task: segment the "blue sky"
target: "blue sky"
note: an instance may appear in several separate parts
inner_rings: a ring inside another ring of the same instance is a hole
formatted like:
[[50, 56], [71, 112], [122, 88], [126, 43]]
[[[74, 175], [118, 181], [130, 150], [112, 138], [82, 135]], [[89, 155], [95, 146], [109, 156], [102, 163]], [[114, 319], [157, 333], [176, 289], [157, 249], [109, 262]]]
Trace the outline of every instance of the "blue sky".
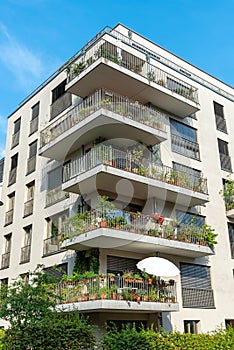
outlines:
[[234, 0], [146, 0], [142, 1], [138, 0], [99, 1], [95, 0], [84, 1], [78, 0], [0, 0], [0, 158], [4, 154], [7, 120], [8, 115], [16, 109], [18, 104], [22, 100], [75, 53], [98, 32], [107, 25], [114, 26], [120, 22], [218, 78], [233, 86], [234, 82], [234, 72], [233, 67], [234, 47], [233, 43], [234, 31]]

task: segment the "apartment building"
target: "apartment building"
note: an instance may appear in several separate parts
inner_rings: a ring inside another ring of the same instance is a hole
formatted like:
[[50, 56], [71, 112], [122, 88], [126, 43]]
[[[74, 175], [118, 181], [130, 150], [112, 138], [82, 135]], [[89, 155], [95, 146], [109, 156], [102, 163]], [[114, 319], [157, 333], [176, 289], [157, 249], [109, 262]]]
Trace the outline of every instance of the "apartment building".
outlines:
[[[1, 283], [9, 283], [19, 275], [24, 276], [38, 264], [43, 264], [48, 271], [56, 264], [70, 276], [78, 254], [90, 267], [90, 259], [96, 256], [99, 272], [103, 274], [102, 283], [107, 283], [109, 272], [114, 274], [114, 285], [108, 281], [108, 288], [118, 285], [117, 297], [70, 300], [62, 306], [67, 310], [77, 309], [86, 314], [100, 327], [108, 321], [162, 325], [167, 330], [175, 330], [198, 333], [213, 330], [220, 325], [232, 324], [234, 319], [234, 213], [232, 208], [227, 210], [221, 194], [225, 181], [232, 176], [234, 150], [233, 127], [234, 89], [119, 23], [113, 28], [108, 27], [99, 33], [53, 75], [21, 103], [9, 117], [2, 194], [0, 247], [1, 251]], [[157, 280], [164, 292], [164, 297], [148, 298], [151, 287], [149, 281], [123, 282], [123, 276], [126, 271], [138, 272], [136, 265], [138, 261], [151, 256], [167, 258], [181, 270], [175, 281]], [[115, 208], [109, 211], [109, 222], [104, 224], [97, 205], [99, 196], [107, 196]], [[82, 230], [67, 224], [67, 220], [77, 213], [90, 213], [83, 221]], [[132, 293], [147, 294], [147, 299], [122, 298], [122, 292], [131, 286]], [[217, 244], [210, 243], [207, 236], [210, 226], [217, 234]], [[85, 285], [88, 294], [91, 281]], [[118, 226], [116, 218], [124, 220]]]

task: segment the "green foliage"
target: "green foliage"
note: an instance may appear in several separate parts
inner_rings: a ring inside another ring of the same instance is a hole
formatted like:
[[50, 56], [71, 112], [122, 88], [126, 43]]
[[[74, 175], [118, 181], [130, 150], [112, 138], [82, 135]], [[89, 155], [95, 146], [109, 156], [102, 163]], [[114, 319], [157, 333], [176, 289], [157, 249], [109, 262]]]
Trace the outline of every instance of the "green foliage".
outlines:
[[3, 348], [3, 339], [5, 334], [5, 330], [4, 329], [0, 329], [0, 350], [4, 349]]
[[5, 336], [3, 340], [3, 350], [13, 350], [11, 349], [20, 350], [55, 350], [78, 350], [76, 349], [84, 350], [88, 349], [90, 350], [94, 349], [96, 340], [91, 326], [88, 321], [81, 317], [75, 311], [74, 313], [61, 315], [59, 314], [54, 314], [41, 320], [40, 322], [36, 323], [32, 322], [26, 326], [14, 326], [6, 330]]
[[234, 329], [230, 327], [224, 330], [220, 329], [209, 334], [201, 334], [197, 335], [191, 334], [182, 334], [178, 332], [170, 333], [165, 333], [164, 331], [156, 332], [152, 329], [144, 329], [143, 327], [138, 331], [134, 325], [132, 329], [125, 325], [120, 332], [113, 324], [111, 327], [107, 327], [107, 331], [102, 340], [102, 345], [104, 350], [118, 350], [122, 349], [135, 350], [135, 349], [142, 350], [215, 350], [234, 350]]
[[215, 245], [213, 244], [217, 244], [217, 241], [214, 239], [219, 235], [214, 232], [214, 228], [213, 230], [210, 225], [205, 224], [201, 227], [201, 231], [204, 236], [205, 241], [208, 246], [212, 248]]
[[230, 178], [226, 180], [225, 179], [225, 183], [223, 187], [223, 190], [220, 191], [220, 195], [221, 193], [225, 201], [226, 207], [227, 210], [232, 209], [234, 206], [234, 180], [231, 180]]
[[58, 300], [57, 297], [51, 288], [47, 288], [49, 283], [51, 285], [52, 281], [49, 275], [41, 272], [41, 266], [37, 266], [39, 267], [33, 272], [29, 274], [30, 278], [30, 284], [25, 284], [23, 280], [20, 278], [13, 283], [4, 293], [1, 293], [1, 299], [0, 318], [10, 322], [10, 325], [16, 327], [25, 326], [31, 323], [35, 323], [52, 314]]

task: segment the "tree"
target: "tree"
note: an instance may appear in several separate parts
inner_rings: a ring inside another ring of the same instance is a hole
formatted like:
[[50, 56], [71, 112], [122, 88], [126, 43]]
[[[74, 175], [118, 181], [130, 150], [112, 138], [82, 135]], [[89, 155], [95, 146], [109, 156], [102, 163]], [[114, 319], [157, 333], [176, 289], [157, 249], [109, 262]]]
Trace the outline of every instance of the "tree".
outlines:
[[68, 313], [56, 311], [56, 305], [59, 304], [59, 299], [56, 294], [56, 284], [52, 281], [50, 276], [42, 271], [42, 266], [39, 266], [34, 272], [30, 273], [29, 283], [25, 284], [23, 280], [19, 279], [6, 289], [1, 288], [1, 300], [0, 317], [10, 323], [10, 327], [6, 330], [2, 340], [3, 344], [3, 350], [17, 349], [21, 350], [54, 349], [60, 350], [93, 349], [95, 344], [95, 339], [92, 328], [88, 321], [79, 315], [77, 312]]

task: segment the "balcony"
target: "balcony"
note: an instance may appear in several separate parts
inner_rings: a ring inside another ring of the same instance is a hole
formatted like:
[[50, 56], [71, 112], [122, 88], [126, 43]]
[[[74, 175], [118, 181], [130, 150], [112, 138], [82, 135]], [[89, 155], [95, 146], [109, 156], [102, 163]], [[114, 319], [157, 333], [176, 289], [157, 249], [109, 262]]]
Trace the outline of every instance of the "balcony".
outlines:
[[148, 281], [141, 278], [137, 279], [126, 279], [120, 276], [115, 277], [115, 279], [111, 281], [109, 277], [103, 275], [100, 277], [88, 278], [77, 281], [60, 283], [57, 287], [57, 294], [61, 299], [63, 304], [58, 307], [65, 311], [67, 303], [67, 309], [79, 309], [80, 312], [104, 312], [109, 311], [113, 312], [126, 311], [131, 313], [138, 312], [151, 313], [165, 311], [179, 311], [179, 306], [176, 300], [176, 284], [171, 285], [168, 283], [152, 285]]
[[144, 104], [150, 102], [158, 107], [178, 116], [184, 117], [194, 113], [199, 110], [199, 106], [197, 94], [197, 89], [184, 81], [162, 70], [159, 66], [155, 66], [156, 62], [152, 64], [145, 54], [127, 44], [121, 43], [121, 47], [107, 41], [101, 37], [92, 47], [87, 49], [79, 58], [77, 62], [67, 68], [68, 72], [68, 78], [67, 91], [82, 97], [88, 96], [95, 90], [101, 86], [106, 88], [128, 96], [132, 96]]
[[56, 236], [50, 237], [43, 241], [43, 255], [47, 255], [55, 253], [62, 250], [60, 246], [60, 239], [63, 237], [60, 235]]
[[100, 89], [85, 99], [78, 105], [74, 107], [42, 131], [40, 143], [41, 147], [40, 154], [53, 159], [64, 159], [66, 155], [70, 152], [71, 145], [73, 145], [73, 149], [81, 147], [82, 144], [86, 144], [99, 136], [108, 134], [108, 136], [113, 138], [124, 137], [134, 139], [147, 145], [154, 145], [167, 139], [166, 130], [166, 115], [160, 111], [143, 105], [138, 102], [104, 89]]
[[12, 209], [8, 211], [5, 213], [5, 226], [13, 223], [13, 218], [14, 210]]
[[9, 267], [10, 263], [10, 252], [8, 252], [3, 254], [2, 254], [1, 269], [5, 269]]
[[107, 212], [104, 219], [102, 212], [96, 210], [92, 210], [85, 219], [75, 221], [71, 220], [64, 228], [64, 236], [69, 238], [62, 243], [62, 247], [66, 249], [83, 250], [97, 247], [107, 249], [113, 249], [129, 251], [148, 255], [153, 254], [157, 251], [164, 254], [193, 257], [193, 258], [210, 255], [214, 254], [213, 250], [207, 246], [204, 234], [198, 226], [189, 224], [182, 224], [178, 227], [174, 220], [166, 219], [161, 216], [139, 214], [125, 211], [115, 210]]
[[31, 245], [28, 245], [21, 248], [21, 253], [20, 262], [21, 264], [26, 263], [30, 261]]
[[[125, 178], [131, 182], [134, 188], [134, 197], [145, 200], [152, 197], [159, 198], [174, 203], [187, 204], [192, 206], [204, 203], [209, 200], [207, 192], [207, 184], [206, 179], [199, 177], [180, 171], [176, 171], [172, 168], [155, 163], [149, 158], [136, 159], [134, 150], [125, 151], [115, 148], [110, 145], [100, 144], [92, 149], [86, 155], [72, 161], [63, 167], [63, 190], [76, 193], [84, 193], [88, 194], [98, 190], [113, 192], [113, 188], [115, 188], [119, 180]], [[125, 195], [126, 193], [121, 193], [121, 188], [119, 195]]]
[[234, 219], [234, 200], [233, 198], [229, 198], [229, 200], [227, 200], [225, 204], [226, 206], [226, 213], [227, 217], [231, 218], [229, 219]]
[[34, 200], [32, 199], [28, 200], [28, 201], [24, 203], [24, 217], [31, 215], [33, 212], [33, 204]]
[[62, 191], [62, 185], [50, 190], [47, 190], [46, 195], [46, 207], [53, 205], [69, 197], [69, 194], [67, 192], [63, 191]]

